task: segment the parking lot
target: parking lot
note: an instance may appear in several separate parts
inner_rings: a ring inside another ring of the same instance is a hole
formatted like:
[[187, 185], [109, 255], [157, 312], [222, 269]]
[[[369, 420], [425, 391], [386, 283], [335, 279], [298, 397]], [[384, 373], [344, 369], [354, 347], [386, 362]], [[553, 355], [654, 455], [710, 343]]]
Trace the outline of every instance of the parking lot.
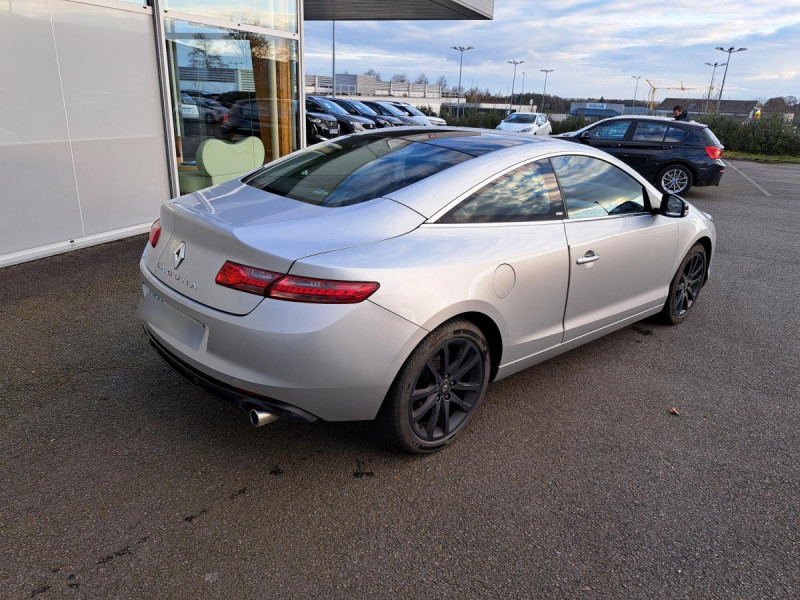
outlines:
[[800, 166], [733, 162], [718, 188], [694, 188], [685, 197], [714, 216], [719, 237], [710, 280], [693, 315], [679, 328], [644, 321], [490, 386], [476, 419], [455, 444], [430, 457], [409, 457], [386, 446], [367, 423], [275, 423], [259, 430], [249, 426], [246, 416], [200, 393], [167, 368], [149, 347], [135, 314], [140, 292], [137, 269], [144, 236], [0, 270], [0, 465], [0, 598], [40, 598], [800, 598], [800, 264]]

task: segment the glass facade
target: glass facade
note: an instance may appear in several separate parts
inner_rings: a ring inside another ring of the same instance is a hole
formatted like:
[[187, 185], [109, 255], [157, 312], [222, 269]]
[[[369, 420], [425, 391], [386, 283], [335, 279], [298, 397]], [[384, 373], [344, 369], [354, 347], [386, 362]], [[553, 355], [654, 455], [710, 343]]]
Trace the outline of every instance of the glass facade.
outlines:
[[[235, 177], [300, 147], [300, 45], [299, 0], [162, 0], [155, 8], [150, 0], [5, 0], [0, 3], [0, 54], [14, 59], [0, 60], [0, 174], [5, 186], [0, 198], [0, 267], [33, 258], [146, 231], [159, 212], [160, 205], [174, 195], [199, 189]], [[210, 164], [226, 166], [215, 171]], [[226, 158], [235, 149], [235, 160]]]
[[[166, 18], [164, 26], [166, 41], [170, 92], [180, 193], [185, 194], [219, 182], [227, 173], [214, 173], [210, 165], [226, 152], [241, 163], [227, 175], [236, 176], [299, 148], [298, 90], [298, 40]], [[219, 140], [232, 147], [221, 144], [206, 144], [206, 140]], [[241, 142], [246, 142], [247, 153], [242, 150]]]

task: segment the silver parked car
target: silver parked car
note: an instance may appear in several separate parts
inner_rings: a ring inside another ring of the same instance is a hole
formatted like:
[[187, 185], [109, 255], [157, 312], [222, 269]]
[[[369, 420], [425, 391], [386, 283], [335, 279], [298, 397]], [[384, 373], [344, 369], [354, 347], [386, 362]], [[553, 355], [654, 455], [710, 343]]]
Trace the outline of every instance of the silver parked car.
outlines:
[[244, 177], [164, 203], [140, 262], [143, 297], [138, 311], [154, 347], [175, 370], [203, 389], [248, 411], [256, 426], [284, 416], [304, 420], [376, 420], [388, 438], [411, 453], [431, 452], [450, 442], [473, 418], [489, 383], [659, 312], [668, 323], [681, 323], [691, 313], [708, 275], [716, 236], [712, 218], [677, 196], [662, 195], [632, 169], [602, 151], [548, 138], [483, 130], [403, 127], [341, 137], [286, 156]]

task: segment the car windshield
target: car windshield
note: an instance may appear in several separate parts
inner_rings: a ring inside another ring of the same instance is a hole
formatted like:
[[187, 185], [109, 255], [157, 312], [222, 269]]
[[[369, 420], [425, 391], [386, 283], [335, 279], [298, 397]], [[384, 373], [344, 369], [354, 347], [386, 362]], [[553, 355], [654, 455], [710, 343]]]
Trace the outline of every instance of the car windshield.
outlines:
[[511, 123], [525, 123], [527, 124], [536, 122], [536, 114], [530, 113], [514, 113], [505, 119], [506, 122]]
[[[385, 111], [394, 116], [406, 117], [407, 115], [402, 111], [392, 105], [386, 104], [381, 104], [375, 103], [376, 106], [382, 107]], [[386, 114], [383, 111], [382, 114]]]
[[412, 106], [403, 104], [401, 108], [399, 109], [406, 112], [414, 116], [426, 116], [421, 112]]
[[377, 115], [377, 112], [363, 103], [359, 101], [355, 100], [348, 100], [348, 102], [357, 108], [361, 113], [373, 116]]
[[343, 108], [334, 102], [328, 99], [319, 97], [314, 97], [313, 100], [324, 107], [328, 113], [333, 114], [339, 114], [344, 115], [349, 114]]
[[366, 136], [347, 138], [299, 153], [272, 166], [268, 165], [245, 181], [249, 185], [271, 193], [320, 206], [333, 207], [353, 205], [383, 196], [472, 158], [471, 154], [419, 141], [395, 137]]

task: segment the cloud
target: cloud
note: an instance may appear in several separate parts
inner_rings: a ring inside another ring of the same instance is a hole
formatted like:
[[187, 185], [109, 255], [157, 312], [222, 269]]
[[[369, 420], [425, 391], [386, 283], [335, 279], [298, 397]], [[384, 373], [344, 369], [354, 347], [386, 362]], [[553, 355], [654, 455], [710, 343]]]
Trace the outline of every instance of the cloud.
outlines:
[[[505, 62], [512, 59], [526, 61], [517, 67], [518, 87], [523, 70], [526, 74], [526, 88], [543, 84], [542, 68], [556, 69], [548, 78], [548, 90], [565, 97], [633, 97], [635, 82], [631, 75], [642, 75], [638, 91], [641, 99], [646, 78], [679, 85], [681, 81], [709, 85], [712, 69], [703, 63], [725, 62], [727, 55], [713, 49], [717, 46], [745, 46], [749, 50], [732, 55], [725, 85], [734, 97], [768, 97], [798, 93], [800, 86], [796, 55], [800, 46], [800, 1], [730, 1], [726, 3], [701, 4], [694, 0], [672, 0], [668, 3], [627, 0], [543, 0], [535, 4], [525, 0], [496, 0], [494, 21], [337, 22], [337, 72], [361, 73], [373, 67], [387, 79], [396, 72], [406, 72], [412, 78], [423, 71], [432, 79], [444, 74], [452, 84], [458, 79], [459, 53], [449, 48], [454, 45], [473, 45], [475, 49], [464, 53], [464, 83], [506, 94], [511, 84], [513, 67]], [[306, 73], [329, 75], [331, 68], [331, 22], [306, 22], [305, 27]]]

